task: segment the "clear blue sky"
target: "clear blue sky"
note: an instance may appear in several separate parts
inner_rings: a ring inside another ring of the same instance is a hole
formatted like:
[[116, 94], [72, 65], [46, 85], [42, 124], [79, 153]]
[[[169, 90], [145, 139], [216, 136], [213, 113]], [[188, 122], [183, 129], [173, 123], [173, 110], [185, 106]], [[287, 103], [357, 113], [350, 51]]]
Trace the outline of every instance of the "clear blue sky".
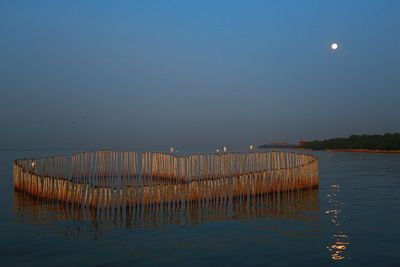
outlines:
[[[301, 138], [312, 140], [366, 133], [400, 132], [400, 1], [368, 0], [302, 1], [214, 1], [33, 1], [1, 0], [0, 6], [0, 148], [101, 148], [105, 147], [153, 149], [173, 145], [182, 149], [197, 148], [214, 148], [221, 145], [242, 148], [251, 143], [257, 145], [275, 141], [297, 142]], [[340, 44], [336, 52], [329, 49], [332, 42]]]

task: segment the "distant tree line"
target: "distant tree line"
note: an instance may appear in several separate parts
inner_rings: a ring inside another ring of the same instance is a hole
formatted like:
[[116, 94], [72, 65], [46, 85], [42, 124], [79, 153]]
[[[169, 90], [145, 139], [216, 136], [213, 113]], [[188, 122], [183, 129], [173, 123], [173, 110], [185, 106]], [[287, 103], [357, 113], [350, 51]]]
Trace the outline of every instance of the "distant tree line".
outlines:
[[320, 150], [323, 149], [359, 149], [382, 150], [400, 150], [400, 133], [394, 133], [392, 134], [388, 133], [381, 135], [352, 135], [347, 138], [339, 138], [329, 139], [321, 141], [317, 141], [308, 142], [299, 147], [303, 148]]

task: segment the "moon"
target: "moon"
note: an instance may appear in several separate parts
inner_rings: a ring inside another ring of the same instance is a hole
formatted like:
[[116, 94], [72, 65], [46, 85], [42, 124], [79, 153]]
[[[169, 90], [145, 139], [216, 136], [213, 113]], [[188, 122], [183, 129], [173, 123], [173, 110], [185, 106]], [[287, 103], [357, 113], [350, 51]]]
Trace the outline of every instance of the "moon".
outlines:
[[331, 49], [334, 50], [336, 50], [338, 48], [338, 44], [336, 43], [332, 43], [331, 45]]

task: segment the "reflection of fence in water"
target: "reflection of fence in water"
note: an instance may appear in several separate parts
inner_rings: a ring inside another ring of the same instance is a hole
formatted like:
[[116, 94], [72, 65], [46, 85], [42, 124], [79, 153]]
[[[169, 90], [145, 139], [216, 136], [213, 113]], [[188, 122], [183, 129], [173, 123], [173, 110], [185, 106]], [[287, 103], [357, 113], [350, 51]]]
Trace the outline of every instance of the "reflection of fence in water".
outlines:
[[316, 220], [316, 216], [306, 215], [308, 212], [319, 211], [319, 195], [317, 189], [308, 189], [294, 192], [279, 193], [270, 195], [266, 194], [228, 201], [193, 202], [180, 205], [171, 203], [167, 205], [140, 205], [115, 209], [95, 209], [78, 205], [66, 205], [52, 201], [35, 198], [22, 192], [16, 191], [14, 195], [14, 212], [18, 218], [23, 218], [23, 221], [35, 224], [42, 224], [46, 225], [64, 221], [69, 222], [79, 222], [84, 223], [75, 226], [80, 229], [68, 228], [70, 232], [80, 231], [89, 233], [102, 231], [114, 228], [156, 228], [171, 224], [182, 225], [196, 225], [200, 223], [233, 220], [268, 218], [279, 220], [310, 221]]
[[251, 153], [234, 153], [195, 155], [180, 157], [170, 154], [144, 152], [139, 156], [137, 152], [117, 151], [98, 151], [75, 154], [69, 159], [65, 156], [61, 156], [41, 159], [14, 160], [14, 184], [16, 189], [40, 198], [60, 202], [96, 207], [105, 208], [161, 203], [177, 203], [216, 200], [223, 201], [234, 198], [242, 198], [251, 195], [291, 191], [318, 186], [318, 160], [312, 156], [304, 154], [277, 152]]

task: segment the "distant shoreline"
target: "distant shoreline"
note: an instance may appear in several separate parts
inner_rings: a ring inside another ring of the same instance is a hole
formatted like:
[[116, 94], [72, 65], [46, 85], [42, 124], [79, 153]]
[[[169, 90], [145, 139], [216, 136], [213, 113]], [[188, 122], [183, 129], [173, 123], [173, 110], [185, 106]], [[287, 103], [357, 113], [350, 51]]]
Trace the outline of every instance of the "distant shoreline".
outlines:
[[360, 149], [325, 149], [321, 150], [315, 149], [297, 148], [292, 148], [293, 150], [306, 151], [329, 151], [348, 152], [353, 152], [370, 153], [374, 153], [391, 154], [400, 154], [400, 150], [378, 150]]

